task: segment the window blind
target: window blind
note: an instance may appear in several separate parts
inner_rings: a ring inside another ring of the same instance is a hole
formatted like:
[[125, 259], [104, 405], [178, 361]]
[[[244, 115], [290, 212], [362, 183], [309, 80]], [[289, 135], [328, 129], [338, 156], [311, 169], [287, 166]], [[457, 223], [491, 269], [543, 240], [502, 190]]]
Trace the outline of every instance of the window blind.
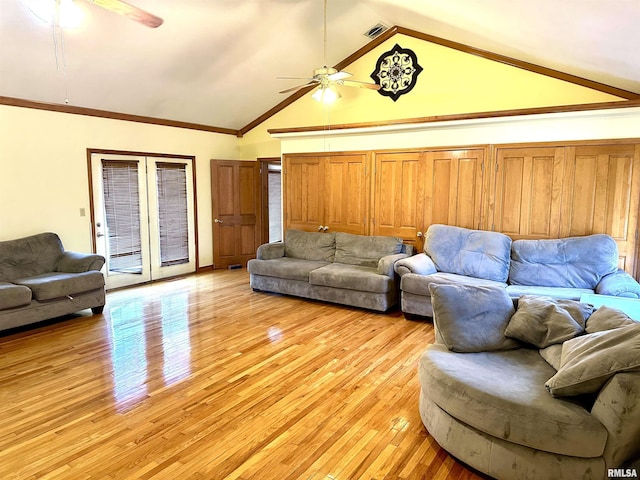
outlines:
[[162, 267], [186, 263], [189, 263], [189, 239], [188, 216], [187, 185], [187, 174], [186, 165], [181, 163], [156, 162], [158, 216], [160, 243], [160, 261]]
[[142, 274], [141, 236], [140, 229], [140, 206], [138, 168], [138, 161], [114, 161], [102, 159], [102, 168], [106, 223], [108, 235], [108, 267], [110, 271], [115, 272], [138, 274]]

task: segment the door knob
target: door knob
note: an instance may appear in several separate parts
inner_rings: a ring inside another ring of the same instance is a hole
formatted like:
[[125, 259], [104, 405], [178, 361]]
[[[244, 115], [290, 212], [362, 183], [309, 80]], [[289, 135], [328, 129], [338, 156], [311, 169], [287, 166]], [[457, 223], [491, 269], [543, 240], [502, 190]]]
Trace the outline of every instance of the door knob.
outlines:
[[318, 227], [318, 231], [322, 231], [323, 230], [323, 226], [321, 225], [319, 226]]
[[99, 233], [99, 232], [95, 235], [98, 237], [103, 237], [104, 235], [103, 233]]
[[221, 220], [216, 218], [215, 220], [214, 218], [214, 222], [216, 223], [220, 223], [221, 224], [224, 222]]
[[423, 233], [420, 231], [417, 232], [417, 237], [423, 237]]
[[329, 230], [329, 227], [327, 226], [323, 226], [322, 230], [323, 229], [324, 232], [325, 230], [325, 232]]

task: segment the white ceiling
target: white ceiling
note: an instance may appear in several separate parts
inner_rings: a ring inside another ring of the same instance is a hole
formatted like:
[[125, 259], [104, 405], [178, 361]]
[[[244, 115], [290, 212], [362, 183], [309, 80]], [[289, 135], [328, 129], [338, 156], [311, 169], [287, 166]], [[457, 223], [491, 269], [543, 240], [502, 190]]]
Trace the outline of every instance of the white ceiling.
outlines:
[[[163, 25], [152, 30], [83, 0], [75, 0], [86, 13], [83, 26], [63, 33], [64, 55], [58, 38], [58, 70], [52, 28], [34, 17], [21, 0], [0, 0], [0, 95], [62, 105], [67, 97], [70, 105], [239, 130], [286, 98], [276, 93], [297, 83], [276, 76], [306, 76], [323, 64], [323, 0], [127, 0], [165, 19]], [[334, 65], [370, 41], [362, 34], [377, 22], [404, 27], [593, 80], [640, 94], [640, 0], [328, 0], [328, 27], [327, 64]]]

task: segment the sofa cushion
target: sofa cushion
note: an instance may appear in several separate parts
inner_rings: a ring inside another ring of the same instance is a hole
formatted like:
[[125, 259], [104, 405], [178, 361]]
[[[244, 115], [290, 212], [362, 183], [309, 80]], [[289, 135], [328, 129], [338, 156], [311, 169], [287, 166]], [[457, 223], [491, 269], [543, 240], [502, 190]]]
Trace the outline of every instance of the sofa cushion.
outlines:
[[509, 274], [509, 284], [594, 289], [603, 276], [618, 271], [618, 252], [616, 243], [609, 235], [597, 234], [583, 237], [572, 237], [560, 239], [530, 240], [515, 240], [511, 247], [511, 266]]
[[575, 300], [579, 300], [583, 294], [591, 294], [595, 291], [591, 289], [582, 289], [566, 287], [553, 287], [535, 286], [513, 285], [509, 285], [507, 288], [507, 293], [513, 298], [518, 298], [524, 295], [531, 295], [544, 296], [554, 298]]
[[488, 231], [471, 230], [459, 227], [435, 224], [430, 226], [425, 235], [425, 242], [424, 251], [434, 262], [438, 271], [502, 282], [506, 282], [509, 273], [510, 259], [511, 238], [501, 233]]
[[395, 286], [392, 278], [377, 273], [377, 268], [353, 265], [347, 265], [338, 263], [334, 263], [314, 270], [309, 275], [309, 280], [310, 284], [344, 289], [377, 293], [387, 293]]
[[25, 306], [31, 303], [32, 293], [28, 287], [5, 282], [0, 282], [0, 310]]
[[368, 267], [377, 267], [380, 259], [385, 256], [401, 253], [402, 249], [402, 240], [396, 237], [382, 236], [367, 236], [350, 234], [338, 231], [335, 235], [336, 243], [335, 262], [350, 265], [356, 265]]
[[604, 305], [594, 311], [587, 321], [586, 326], [586, 332], [591, 333], [618, 328], [625, 326], [632, 325], [636, 322], [626, 314], [620, 310]]
[[504, 335], [526, 342], [540, 348], [544, 348], [550, 345], [563, 342], [584, 332], [586, 321], [593, 309], [591, 305], [571, 300], [559, 299], [553, 299], [548, 297], [522, 296], [518, 301], [517, 310], [508, 323]]
[[560, 367], [557, 373], [545, 383], [547, 389], [555, 396], [566, 396], [597, 392], [606, 382], [610, 378], [617, 372], [640, 369], [640, 322], [635, 324], [609, 330], [593, 333], [567, 341], [563, 344]]
[[285, 256], [293, 258], [307, 260], [327, 262], [333, 262], [335, 253], [335, 234], [330, 232], [329, 233], [307, 232], [296, 230], [287, 230], [285, 237]]
[[56, 233], [42, 233], [23, 238], [0, 242], [0, 281], [12, 282], [16, 279], [34, 276], [55, 271], [58, 262], [63, 253], [62, 243]]
[[309, 282], [309, 273], [314, 270], [328, 265], [328, 263], [323, 261], [316, 261], [287, 257], [282, 258], [267, 260], [252, 259], [248, 267], [250, 273], [258, 275]]
[[33, 298], [39, 301], [49, 300], [102, 288], [104, 287], [104, 276], [99, 270], [79, 273], [63, 273], [57, 272], [44, 274], [26, 278], [18, 279], [14, 282], [27, 287], [33, 292]]
[[406, 292], [430, 297], [429, 285], [434, 284], [456, 284], [472, 286], [487, 286], [506, 287], [505, 283], [461, 275], [440, 272], [428, 275], [412, 274], [406, 274], [401, 277], [401, 288], [403, 292]]
[[489, 286], [468, 286], [456, 284], [430, 284], [430, 289], [434, 314], [433, 319], [440, 338], [450, 350], [458, 352], [474, 352], [498, 350], [520, 347], [519, 343], [504, 336], [505, 328], [514, 312], [513, 302], [503, 287]]
[[463, 353], [450, 352], [444, 345], [429, 345], [420, 361], [419, 376], [423, 391], [441, 408], [455, 418], [485, 433], [513, 443], [548, 452], [579, 457], [598, 457], [603, 453], [608, 434], [604, 426], [576, 401], [551, 397], [544, 385], [545, 381], [555, 374], [554, 368], [545, 362], [535, 349], [519, 349], [493, 352]]

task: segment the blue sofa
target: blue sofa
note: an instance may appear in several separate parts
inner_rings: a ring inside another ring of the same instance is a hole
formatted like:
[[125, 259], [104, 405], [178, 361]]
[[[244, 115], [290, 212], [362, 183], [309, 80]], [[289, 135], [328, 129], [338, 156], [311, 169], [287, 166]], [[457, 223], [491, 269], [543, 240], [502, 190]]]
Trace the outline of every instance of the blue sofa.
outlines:
[[634, 298], [640, 298], [640, 284], [627, 273], [619, 269], [617, 244], [610, 236], [602, 234], [559, 239], [531, 240], [514, 240], [502, 233], [435, 224], [430, 226], [425, 235], [424, 253], [400, 260], [395, 265], [395, 270], [401, 277], [401, 307], [406, 316], [434, 316], [429, 289], [430, 284], [456, 283], [466, 285], [496, 285], [504, 287], [513, 299], [524, 295], [540, 295], [556, 298], [579, 300], [582, 294], [589, 293]]

